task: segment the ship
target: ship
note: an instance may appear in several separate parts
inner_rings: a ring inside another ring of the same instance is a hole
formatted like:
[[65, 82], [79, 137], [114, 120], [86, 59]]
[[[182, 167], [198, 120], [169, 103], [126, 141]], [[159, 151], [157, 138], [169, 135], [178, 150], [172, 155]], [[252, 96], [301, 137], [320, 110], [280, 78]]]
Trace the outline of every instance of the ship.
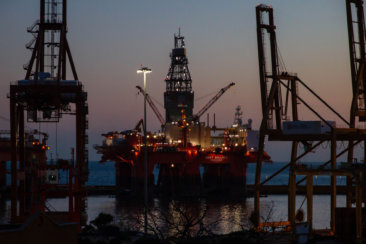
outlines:
[[[258, 131], [252, 130], [252, 120], [249, 119], [247, 124], [242, 123], [242, 114], [240, 105], [236, 109], [234, 122], [229, 128], [218, 128], [215, 124], [215, 115], [213, 126], [200, 121], [200, 117], [228, 90], [236, 84], [231, 82], [220, 90], [198, 113], [193, 114], [194, 100], [194, 92], [192, 88], [192, 81], [188, 66], [184, 39], [179, 30], [178, 34], [174, 34], [174, 47], [170, 55], [171, 61], [168, 73], [165, 79], [166, 87], [164, 94], [165, 120], [160, 113], [149, 96], [141, 87], [137, 87], [147, 101], [161, 123], [162, 130], [158, 132], [146, 132], [147, 167], [148, 189], [155, 194], [165, 196], [169, 195], [180, 196], [212, 195], [217, 193], [236, 196], [246, 196], [246, 173], [248, 163], [257, 163]], [[133, 129], [119, 132], [109, 132], [101, 135], [105, 138], [101, 145], [93, 146], [101, 156], [101, 162], [111, 161], [115, 163], [116, 175], [116, 185], [119, 193], [136, 193], [143, 192], [144, 180], [144, 152], [145, 146], [143, 128], [144, 121], [140, 120]], [[271, 161], [270, 156], [265, 153], [263, 161]]]

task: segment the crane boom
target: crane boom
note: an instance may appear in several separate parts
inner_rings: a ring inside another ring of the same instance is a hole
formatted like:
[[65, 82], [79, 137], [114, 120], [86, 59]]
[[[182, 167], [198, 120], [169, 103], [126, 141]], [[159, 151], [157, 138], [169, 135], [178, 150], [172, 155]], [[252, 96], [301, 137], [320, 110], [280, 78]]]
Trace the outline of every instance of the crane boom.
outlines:
[[148, 103], [153, 111], [157, 117], [161, 124], [161, 126], [164, 126], [165, 122], [164, 118], [163, 117], [153, 102], [148, 94], [146, 92], [146, 96], [144, 91], [140, 86], [136, 86], [137, 89], [145, 96]]
[[226, 91], [230, 88], [236, 84], [233, 82], [230, 83], [230, 84], [223, 88], [207, 103], [198, 113], [193, 116], [194, 120], [196, 121], [212, 106]]

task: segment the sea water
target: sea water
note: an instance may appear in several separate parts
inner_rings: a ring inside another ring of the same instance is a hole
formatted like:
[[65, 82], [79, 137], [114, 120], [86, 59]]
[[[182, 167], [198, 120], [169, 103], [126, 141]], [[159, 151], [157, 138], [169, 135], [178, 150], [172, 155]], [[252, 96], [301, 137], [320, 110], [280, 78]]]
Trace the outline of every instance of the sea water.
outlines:
[[[180, 203], [188, 209], [194, 209], [205, 210], [205, 223], [210, 224], [213, 231], [221, 234], [240, 230], [251, 226], [249, 217], [254, 208], [254, 199], [249, 196], [246, 200], [238, 201], [222, 199], [219, 201], [200, 198], [194, 199]], [[122, 223], [125, 227], [132, 228], [137, 226], [137, 221], [141, 216], [143, 212], [143, 203], [121, 198], [117, 199], [114, 195], [107, 195], [103, 196], [89, 196], [87, 199], [87, 207], [88, 221], [92, 220], [101, 212], [113, 215], [115, 223]], [[260, 198], [261, 206], [261, 213], [262, 221], [287, 221], [287, 195], [269, 195]], [[98, 185], [111, 186], [115, 185], [115, 179], [114, 162], [109, 162], [102, 164], [95, 161], [89, 162], [90, 173], [87, 185]], [[330, 195], [314, 195], [313, 202], [313, 226], [317, 229], [325, 229], [330, 227]], [[283, 162], [263, 163], [261, 178], [263, 180], [267, 178], [272, 174], [286, 165], [287, 163]], [[165, 212], [172, 211], [172, 205], [175, 202], [155, 198], [149, 203], [153, 208]], [[10, 200], [0, 202], [0, 222], [4, 223], [9, 219], [10, 213]], [[282, 172], [266, 184], [275, 185], [288, 185], [288, 169]], [[68, 201], [67, 199], [48, 199], [48, 203], [56, 209], [60, 211], [67, 211]], [[247, 184], [253, 184], [255, 177], [255, 164], [249, 164], [247, 172]], [[302, 209], [306, 215], [306, 197], [302, 195], [298, 195], [296, 199], [296, 209]], [[314, 185], [329, 185], [330, 181], [330, 176], [319, 176], [314, 178]], [[345, 195], [337, 195], [337, 207], [345, 207], [346, 202]], [[337, 177], [337, 185], [345, 185], [346, 181], [345, 177]], [[60, 179], [66, 183], [66, 178], [60, 171]], [[313, 163], [307, 165], [319, 166], [321, 163]], [[157, 176], [157, 168], [153, 172]]]

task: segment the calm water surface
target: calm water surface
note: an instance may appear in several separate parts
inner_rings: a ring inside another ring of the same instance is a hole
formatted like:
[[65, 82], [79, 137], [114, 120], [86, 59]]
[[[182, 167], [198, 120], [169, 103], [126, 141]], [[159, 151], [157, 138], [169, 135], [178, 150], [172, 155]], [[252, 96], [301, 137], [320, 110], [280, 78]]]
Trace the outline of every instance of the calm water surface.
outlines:
[[[204, 224], [211, 225], [214, 232], [220, 234], [228, 233], [250, 227], [248, 219], [254, 208], [254, 201], [252, 197], [242, 202], [219, 202], [208, 201], [204, 199], [193, 200], [188, 203], [178, 201], [174, 202], [155, 199], [150, 203], [154, 212], [157, 216], [168, 214], [175, 217], [177, 211], [173, 206], [178, 203], [180, 207], [186, 210], [193, 216], [199, 216], [206, 209]], [[110, 214], [115, 216], [115, 223], [117, 224], [122, 222], [125, 227], [132, 228], [138, 228], [137, 219], [142, 218], [143, 208], [142, 203], [130, 202], [126, 200], [118, 200], [113, 196], [92, 196], [88, 197], [87, 206], [88, 221], [92, 220], [101, 212]], [[273, 195], [261, 198], [261, 210], [262, 220], [275, 221], [283, 221], [287, 220], [287, 195]], [[315, 195], [313, 200], [314, 208], [313, 218], [314, 228], [319, 229], [329, 228], [330, 224], [330, 197], [323, 195]], [[5, 223], [9, 217], [10, 213], [10, 201], [5, 201], [0, 204], [0, 222]], [[67, 211], [68, 199], [49, 199], [48, 202], [56, 209], [62, 211]], [[303, 196], [297, 196], [296, 203], [297, 209], [301, 208], [306, 214], [306, 198]], [[345, 207], [345, 195], [337, 195], [337, 207]]]
[[[176, 209], [173, 208], [179, 204], [180, 208], [184, 209], [192, 215], [201, 215], [206, 211], [204, 222], [207, 224], [217, 223], [211, 227], [217, 233], [226, 233], [246, 228], [250, 225], [248, 220], [250, 215], [253, 210], [254, 202], [253, 198], [249, 198], [241, 202], [235, 201], [210, 201], [203, 199], [192, 200], [188, 203], [162, 200], [156, 198], [150, 202], [154, 214], [158, 215], [169, 214], [176, 217]], [[123, 222], [125, 226], [131, 228], [136, 226], [137, 219], [141, 218], [143, 210], [143, 205], [134, 201], [123, 200], [118, 200], [113, 196], [89, 196], [87, 203], [87, 207], [88, 221], [92, 220], [101, 212], [113, 215], [116, 223]], [[261, 198], [261, 214], [263, 220], [274, 221], [282, 221], [287, 220], [287, 195], [268, 195], [270, 196]], [[90, 173], [88, 185], [115, 185], [114, 163], [99, 164], [98, 162], [89, 162]], [[314, 228], [320, 229], [329, 228], [330, 224], [330, 196], [320, 195], [315, 195], [313, 201], [313, 218]], [[282, 162], [270, 163], [272, 164], [264, 163], [262, 171], [262, 179], [265, 179], [286, 164]], [[0, 222], [5, 223], [9, 219], [10, 211], [10, 200], [0, 202]], [[59, 211], [67, 211], [68, 199], [48, 199], [49, 204]], [[286, 185], [288, 181], [288, 171], [284, 171], [267, 184], [282, 185]], [[248, 184], [253, 184], [255, 175], [255, 164], [248, 165], [247, 180]], [[329, 185], [330, 176], [314, 177], [314, 185]], [[298, 209], [301, 207], [306, 217], [306, 198], [303, 196], [297, 196], [296, 203]], [[337, 207], [345, 207], [345, 196], [337, 195]], [[345, 185], [345, 179], [341, 177], [337, 177], [337, 185]], [[315, 166], [320, 163], [314, 163]]]

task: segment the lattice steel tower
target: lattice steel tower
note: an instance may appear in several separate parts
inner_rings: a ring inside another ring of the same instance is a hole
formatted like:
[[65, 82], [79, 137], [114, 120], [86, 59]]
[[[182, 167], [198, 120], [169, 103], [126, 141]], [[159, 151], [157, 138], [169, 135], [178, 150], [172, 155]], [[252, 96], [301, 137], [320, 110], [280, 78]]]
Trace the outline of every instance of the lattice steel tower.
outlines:
[[192, 90], [192, 82], [191, 77], [188, 66], [188, 60], [186, 56], [186, 51], [185, 46], [184, 37], [180, 35], [180, 28], [178, 34], [179, 35], [174, 35], [174, 48], [170, 56], [171, 58], [171, 64], [167, 76], [165, 80], [166, 84], [166, 91], [164, 94], [164, 103], [166, 111], [166, 122], [173, 122], [181, 120], [183, 115], [190, 119], [193, 115], [193, 105], [194, 93]]

